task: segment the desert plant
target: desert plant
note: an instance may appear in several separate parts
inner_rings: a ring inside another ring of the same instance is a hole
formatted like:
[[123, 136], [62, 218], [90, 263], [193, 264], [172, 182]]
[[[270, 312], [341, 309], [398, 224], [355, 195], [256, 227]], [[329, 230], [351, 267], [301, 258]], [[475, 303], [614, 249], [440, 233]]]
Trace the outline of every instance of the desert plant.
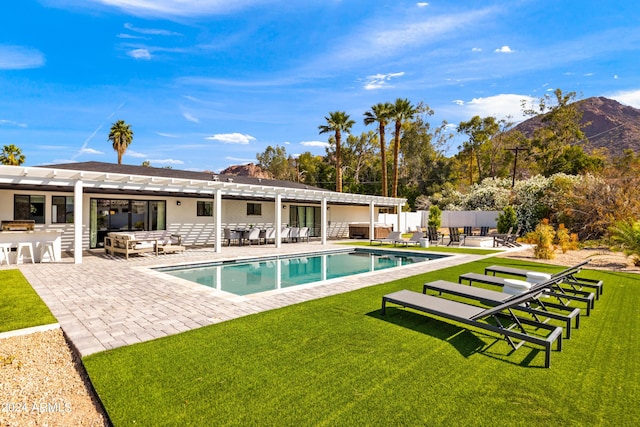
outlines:
[[578, 247], [578, 236], [576, 233], [572, 233], [561, 223], [556, 231], [555, 242], [557, 246], [561, 249], [562, 253], [565, 253], [569, 250], [576, 250]]
[[617, 221], [614, 225], [610, 227], [611, 237], [612, 241], [616, 243], [624, 252], [628, 256], [633, 254], [634, 265], [640, 266], [640, 221], [634, 221], [632, 218], [627, 220]]
[[498, 233], [507, 233], [510, 228], [515, 228], [517, 224], [517, 218], [515, 209], [510, 205], [506, 205], [503, 210], [498, 216], [497, 221], [497, 227]]
[[553, 244], [556, 233], [552, 226], [549, 223], [549, 219], [544, 219], [536, 226], [535, 230], [530, 232], [525, 235], [524, 240], [527, 243], [534, 244], [534, 257], [538, 259], [552, 259], [555, 257]]
[[434, 205], [432, 205], [429, 209], [428, 227], [429, 226], [433, 226], [439, 228], [440, 228], [441, 224], [442, 211], [441, 210], [438, 206]]

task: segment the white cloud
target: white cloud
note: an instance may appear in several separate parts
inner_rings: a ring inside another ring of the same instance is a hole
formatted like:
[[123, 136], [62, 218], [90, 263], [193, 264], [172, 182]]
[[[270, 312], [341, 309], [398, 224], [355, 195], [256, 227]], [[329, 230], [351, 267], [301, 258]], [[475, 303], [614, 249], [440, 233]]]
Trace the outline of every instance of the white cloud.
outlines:
[[103, 152], [95, 149], [84, 147], [80, 149], [78, 153], [79, 155], [86, 154], [90, 154], [101, 155], [106, 154]]
[[138, 158], [144, 158], [148, 157], [147, 155], [133, 150], [127, 150], [126, 152], [125, 150], [125, 155], [129, 157]]
[[8, 45], [0, 45], [0, 70], [5, 69], [26, 69], [42, 67], [45, 63], [43, 54], [38, 50], [22, 46]]
[[472, 52], [482, 52], [482, 49], [480, 48], [474, 47], [473, 49], [472, 47]]
[[180, 160], [172, 159], [149, 159], [148, 161], [152, 164], [174, 165], [180, 165], [184, 164], [184, 162]]
[[617, 74], [612, 77], [615, 79], [619, 79], [619, 77]]
[[615, 100], [623, 104], [636, 108], [640, 108], [640, 89], [635, 89], [637, 90], [621, 91], [609, 94], [604, 96]]
[[398, 73], [380, 74], [373, 75], [367, 77], [367, 81], [365, 85], [364, 84], [364, 89], [369, 90], [377, 89], [387, 87], [391, 87], [389, 84], [392, 78], [400, 77], [406, 74], [403, 72], [396, 72]]
[[301, 145], [309, 147], [320, 147], [324, 148], [325, 147], [329, 147], [330, 144], [328, 142], [316, 141], [304, 141], [299, 144]]
[[481, 117], [485, 117], [492, 116], [497, 118], [498, 120], [510, 117], [509, 121], [520, 122], [526, 118], [522, 112], [522, 102], [524, 100], [528, 104], [536, 99], [526, 95], [510, 94], [500, 94], [498, 95], [482, 98], [475, 98], [468, 102], [464, 102], [459, 100], [454, 102], [465, 111], [464, 116], [470, 118], [477, 115]]
[[139, 49], [135, 49], [128, 52], [126, 53], [130, 56], [136, 59], [140, 59], [149, 60], [151, 59], [151, 55], [150, 53], [147, 49], [141, 48]]
[[136, 39], [149, 40], [149, 37], [130, 35], [132, 34], [121, 33], [116, 36], [117, 38], [128, 39]]
[[0, 120], [0, 125], [7, 125], [20, 127], [25, 128], [28, 126], [24, 123], [19, 123], [14, 121], [8, 120]]
[[512, 50], [509, 46], [505, 45], [500, 48], [496, 49], [495, 50], [496, 53], [514, 53], [515, 51], [516, 50]]
[[240, 157], [225, 156], [225, 160], [229, 160], [234, 162], [249, 163], [255, 163], [256, 161], [255, 159], [239, 158]]
[[168, 138], [178, 138], [178, 135], [166, 133], [158, 132], [156, 132], [157, 135]]
[[231, 133], [227, 134], [216, 134], [212, 136], [204, 138], [210, 140], [219, 141], [226, 144], [242, 144], [240, 145], [248, 144], [252, 141], [257, 139], [254, 137], [246, 134], [236, 133]]
[[429, 6], [429, 3], [427, 2], [419, 2], [415, 4], [419, 7], [424, 7]]
[[199, 119], [196, 117], [190, 114], [185, 112], [183, 115], [185, 119], [191, 122], [198, 123], [199, 123]]
[[174, 16], [178, 17], [191, 16], [213, 15], [227, 13], [231, 11], [238, 10], [250, 7], [254, 5], [273, 2], [275, 0], [236, 0], [232, 1], [224, 0], [200, 0], [196, 1], [176, 0], [92, 0], [92, 1], [118, 8], [135, 15], [146, 16]]
[[125, 22], [124, 27], [128, 30], [142, 34], [149, 35], [177, 36], [182, 36], [181, 33], [165, 30], [160, 29], [146, 28], [135, 27], [131, 24]]

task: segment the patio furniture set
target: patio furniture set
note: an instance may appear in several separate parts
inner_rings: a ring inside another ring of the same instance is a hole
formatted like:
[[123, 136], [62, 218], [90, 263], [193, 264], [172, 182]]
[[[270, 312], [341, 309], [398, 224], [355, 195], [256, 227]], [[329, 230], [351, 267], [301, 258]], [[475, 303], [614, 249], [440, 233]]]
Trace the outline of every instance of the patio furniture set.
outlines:
[[[459, 283], [438, 280], [423, 284], [422, 293], [409, 290], [403, 290], [382, 296], [382, 314], [386, 314], [386, 305], [391, 303], [502, 335], [512, 349], [516, 350], [526, 343], [543, 347], [545, 354], [545, 367], [549, 368], [553, 343], [557, 343], [557, 352], [562, 350], [563, 327], [567, 338], [571, 338], [571, 328], [579, 329], [581, 309], [585, 309], [588, 317], [603, 292], [603, 282], [576, 276], [589, 261], [585, 261], [553, 275], [529, 270], [500, 266], [490, 266], [485, 269], [485, 274], [467, 273], [460, 276]], [[471, 286], [472, 282], [501, 286], [501, 291]], [[526, 278], [526, 281], [512, 278], [497, 277], [496, 273]], [[558, 321], [564, 326], [554, 326], [550, 320]], [[443, 294], [454, 296], [457, 300], [445, 298]], [[463, 285], [462, 280], [468, 280], [470, 286]], [[461, 298], [472, 302], [460, 302]]]
[[[237, 229], [227, 228], [223, 228], [223, 239], [229, 247], [234, 242], [242, 247], [245, 244], [251, 245], [253, 243], [261, 244], [274, 243], [277, 237], [275, 228], [271, 227], [267, 228], [241, 228]], [[288, 243], [304, 241], [309, 242], [310, 232], [309, 227], [282, 227], [280, 235], [281, 240]]]
[[182, 244], [182, 240], [181, 236], [165, 230], [160, 230], [156, 231], [115, 232], [108, 233], [104, 240], [104, 249], [107, 254], [123, 254], [127, 260], [130, 255], [146, 253], [163, 254], [178, 252], [182, 252], [186, 249]]

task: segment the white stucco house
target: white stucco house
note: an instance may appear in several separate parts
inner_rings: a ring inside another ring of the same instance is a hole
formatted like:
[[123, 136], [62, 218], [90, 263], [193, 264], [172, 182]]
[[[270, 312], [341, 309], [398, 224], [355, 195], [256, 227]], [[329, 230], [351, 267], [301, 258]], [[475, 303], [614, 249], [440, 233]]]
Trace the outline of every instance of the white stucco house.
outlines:
[[106, 232], [123, 230], [167, 230], [181, 235], [185, 245], [214, 245], [217, 251], [222, 251], [222, 230], [226, 227], [259, 226], [273, 226], [279, 231], [283, 225], [311, 228], [311, 235], [325, 244], [328, 238], [348, 238], [350, 223], [369, 224], [371, 237], [380, 209], [396, 208], [399, 213], [407, 199], [334, 192], [293, 182], [201, 172], [97, 162], [85, 162], [32, 167], [0, 165], [0, 220], [34, 220], [37, 230], [58, 230], [61, 235], [62, 250], [73, 254], [76, 263], [81, 263], [83, 250], [101, 248]]

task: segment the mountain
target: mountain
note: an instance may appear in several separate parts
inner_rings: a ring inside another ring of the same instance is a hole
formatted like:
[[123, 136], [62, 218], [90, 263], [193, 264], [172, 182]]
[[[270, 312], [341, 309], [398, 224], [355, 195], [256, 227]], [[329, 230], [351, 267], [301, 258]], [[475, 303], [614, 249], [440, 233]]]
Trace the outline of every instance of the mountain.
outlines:
[[258, 178], [273, 179], [272, 175], [267, 171], [264, 170], [260, 167], [252, 163], [250, 163], [243, 165], [234, 165], [227, 168], [219, 173], [223, 175], [228, 175], [245, 176]]
[[[624, 149], [632, 148], [635, 152], [640, 152], [640, 110], [620, 103], [614, 100], [603, 97], [591, 97], [577, 102], [577, 106], [583, 112], [583, 123], [591, 123], [583, 128], [588, 140], [590, 149], [606, 148], [611, 156], [618, 156], [622, 154]], [[517, 125], [514, 129], [519, 130], [526, 136], [530, 136], [536, 128], [540, 126], [540, 118], [534, 117]]]

